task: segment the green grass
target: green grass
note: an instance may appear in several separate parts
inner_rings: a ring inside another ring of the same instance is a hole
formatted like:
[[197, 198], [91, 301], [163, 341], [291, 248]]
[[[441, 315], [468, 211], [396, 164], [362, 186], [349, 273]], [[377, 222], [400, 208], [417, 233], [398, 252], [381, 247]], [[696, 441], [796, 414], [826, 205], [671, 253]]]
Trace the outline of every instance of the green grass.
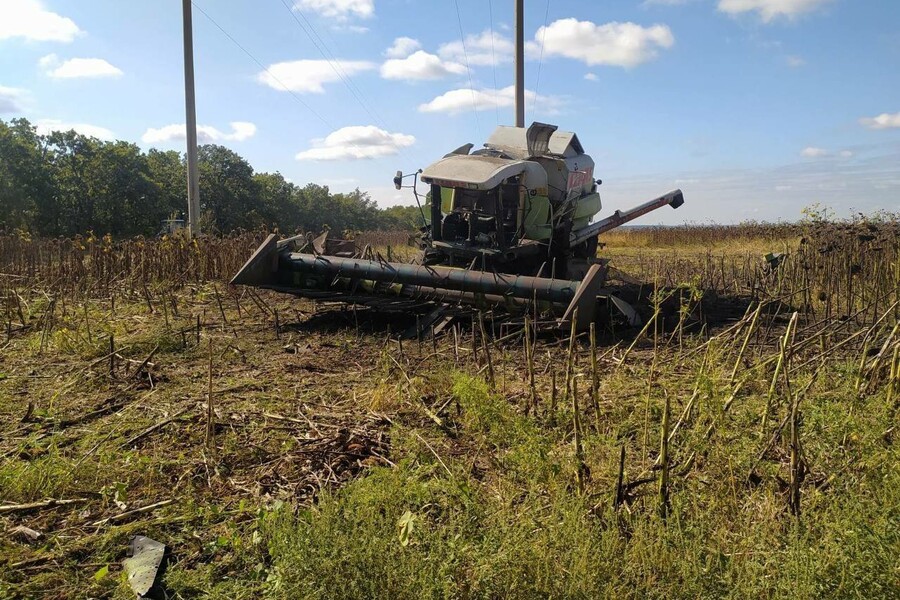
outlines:
[[[611, 510], [610, 490], [596, 485], [595, 492], [582, 496], [574, 492], [572, 446], [562, 430], [547, 430], [510, 410], [508, 402], [489, 393], [482, 381], [459, 375], [452, 389], [461, 404], [462, 443], [476, 450], [464, 457], [450, 458], [436, 432], [428, 434], [449, 473], [417, 436], [401, 427], [394, 433], [397, 454], [404, 457], [395, 468], [380, 468], [309, 509], [294, 514], [287, 506], [264, 516], [262, 529], [273, 565], [268, 594], [281, 598], [412, 598], [781, 597], [802, 598], [891, 597], [897, 594], [900, 488], [896, 452], [873, 434], [885, 423], [877, 397], [861, 404], [849, 419], [838, 409], [848, 401], [841, 394], [816, 399], [807, 409], [810, 460], [833, 466], [865, 457], [869, 469], [864, 477], [807, 493], [805, 513], [799, 523], [787, 513], [777, 491], [764, 486], [750, 490], [742, 475], [756, 446], [715, 445], [697, 474], [675, 481], [670, 517], [665, 523], [654, 513], [652, 494], [634, 503], [631, 513]], [[616, 440], [589, 435], [590, 456], [613, 458]], [[472, 459], [492, 461], [490, 473], [473, 476]], [[825, 452], [846, 435], [858, 440], [855, 447]], [[414, 515], [407, 544], [400, 537], [403, 516]]]

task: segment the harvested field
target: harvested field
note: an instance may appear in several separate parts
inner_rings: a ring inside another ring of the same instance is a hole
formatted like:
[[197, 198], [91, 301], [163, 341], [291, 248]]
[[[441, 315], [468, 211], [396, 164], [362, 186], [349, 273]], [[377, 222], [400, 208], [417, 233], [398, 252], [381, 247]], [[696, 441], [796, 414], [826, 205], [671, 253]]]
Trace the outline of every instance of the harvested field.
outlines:
[[[897, 597], [900, 593], [900, 477], [896, 432], [900, 392], [900, 225], [887, 221], [721, 230], [720, 237], [686, 228], [616, 232], [603, 252], [622, 272], [659, 287], [680, 289], [673, 320], [660, 318], [665, 293], [655, 294], [647, 327], [577, 336], [535, 331], [532, 324], [509, 322], [487, 335], [463, 321], [436, 339], [397, 340], [415, 318], [328, 306], [226, 284], [263, 236], [256, 233], [189, 244], [174, 240], [0, 240], [0, 528], [0, 595], [17, 598], [134, 597], [121, 569], [129, 538], [137, 533], [164, 542], [171, 552], [159, 587], [174, 598], [791, 597]], [[384, 250], [405, 240], [373, 238], [365, 242]]]

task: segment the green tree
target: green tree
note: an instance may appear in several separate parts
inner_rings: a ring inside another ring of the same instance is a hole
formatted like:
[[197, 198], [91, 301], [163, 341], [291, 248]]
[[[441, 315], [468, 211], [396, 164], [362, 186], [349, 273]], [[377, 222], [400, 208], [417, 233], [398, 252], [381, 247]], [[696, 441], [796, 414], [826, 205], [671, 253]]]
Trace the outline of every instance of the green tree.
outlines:
[[263, 226], [269, 229], [278, 229], [285, 232], [291, 232], [299, 227], [302, 219], [302, 210], [299, 203], [296, 187], [285, 179], [280, 173], [258, 173], [253, 177], [258, 191], [255, 207], [248, 216], [256, 226]]
[[380, 218], [379, 229], [390, 230], [415, 230], [421, 228], [424, 224], [422, 210], [417, 206], [394, 206], [380, 211]]
[[252, 214], [256, 214], [258, 190], [252, 167], [247, 161], [233, 151], [223, 146], [211, 144], [200, 146], [198, 151], [199, 163], [200, 193], [201, 209], [209, 220], [210, 225], [218, 232], [223, 233], [239, 228], [245, 228], [254, 226]]
[[[16, 119], [8, 123], [0, 121], [0, 230], [21, 228], [37, 235], [111, 234], [115, 236], [150, 235], [159, 230], [160, 222], [174, 214], [180, 216], [186, 208], [186, 168], [182, 153], [152, 149], [145, 153], [135, 144], [122, 141], [107, 142], [71, 131], [39, 135], [26, 119]], [[317, 232], [327, 226], [339, 234], [347, 230], [412, 229], [420, 226], [421, 217], [416, 207], [395, 207], [382, 211], [366, 192], [357, 189], [348, 193], [332, 193], [327, 186], [310, 183], [301, 188], [286, 180], [280, 173], [255, 173], [250, 163], [230, 149], [217, 145], [206, 145], [199, 148], [201, 206], [210, 232], [226, 233], [239, 228], [264, 227], [289, 232], [300, 230]]]
[[34, 127], [25, 119], [15, 119], [8, 125], [0, 120], [0, 230], [7, 228], [17, 228], [28, 230], [34, 227], [40, 205], [43, 199], [52, 197], [52, 181], [43, 156], [43, 147]]
[[52, 197], [43, 199], [39, 208], [40, 233], [54, 235], [68, 235], [93, 229], [95, 225], [95, 205], [97, 198], [91, 184], [90, 170], [94, 157], [101, 142], [95, 138], [89, 138], [72, 131], [65, 132], [53, 132], [44, 138], [48, 147], [47, 157], [49, 161], [54, 184], [54, 193]]
[[152, 234], [167, 213], [167, 208], [163, 203], [159, 188], [152, 180], [147, 158], [136, 145], [125, 142], [113, 142], [98, 144], [87, 174], [90, 179], [90, 188], [95, 199], [94, 214], [90, 227], [99, 232], [115, 232], [119, 235], [130, 236], [141, 234]]
[[186, 211], [187, 203], [186, 165], [180, 153], [175, 151], [162, 151], [155, 149], [150, 149], [146, 156], [150, 177], [156, 188], [156, 192], [159, 196], [159, 203], [165, 209], [163, 218], [182, 217]]

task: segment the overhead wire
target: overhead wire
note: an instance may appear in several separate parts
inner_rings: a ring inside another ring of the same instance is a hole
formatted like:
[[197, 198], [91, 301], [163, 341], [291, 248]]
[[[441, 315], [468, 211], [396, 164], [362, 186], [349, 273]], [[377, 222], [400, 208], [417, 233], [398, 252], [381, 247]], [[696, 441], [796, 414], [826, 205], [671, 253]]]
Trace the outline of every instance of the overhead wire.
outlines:
[[260, 61], [242, 45], [220, 25], [205, 11], [192, 0], [191, 4], [224, 35], [242, 51], [277, 83], [295, 99], [299, 103], [329, 128], [333, 130], [334, 126], [326, 119], [298, 96], [298, 95], [279, 79]]
[[461, 19], [458, 0], [454, 0], [460, 36], [460, 40], [462, 45], [467, 73], [469, 82], [472, 99], [473, 111], [475, 122], [476, 138], [478, 137], [480, 128], [479, 126], [478, 111], [475, 91], [470, 68]]
[[[343, 68], [327, 44], [319, 34], [315, 26], [299, 7], [291, 8], [284, 0], [280, 0], [282, 4], [288, 11], [297, 24], [310, 40], [335, 73], [367, 114], [386, 131], [390, 129], [375, 107], [369, 103], [365, 95]], [[398, 154], [408, 156], [406, 147], [397, 147]], [[295, 10], [306, 23], [306, 28], [298, 19]]]
[[[288, 86], [272, 73], [270, 69], [266, 66], [251, 53], [220, 25], [201, 7], [191, 0], [191, 4], [195, 8], [226, 37], [255, 63], [300, 104], [326, 126], [331, 131], [336, 131], [335, 126], [303, 100]], [[359, 146], [351, 142], [347, 145], [359, 151], [363, 150]], [[403, 148], [398, 149], [403, 152]]]
[[542, 30], [539, 62], [535, 86], [534, 98], [532, 102], [532, 121], [536, 120], [538, 97], [542, 64], [544, 49], [544, 40], [545, 42], [547, 24], [550, 6], [550, 0], [547, 0], [546, 5], [544, 23]]
[[[375, 114], [374, 107], [370, 109], [369, 104], [363, 96], [362, 92], [351, 79], [316, 30], [314, 26], [299, 8], [292, 9], [290, 5], [284, 0], [279, 0], [292, 17], [295, 22], [310, 40], [338, 77], [369, 116], [383, 127], [387, 128], [385, 121]], [[298, 19], [297, 12], [303, 19], [306, 26]]]

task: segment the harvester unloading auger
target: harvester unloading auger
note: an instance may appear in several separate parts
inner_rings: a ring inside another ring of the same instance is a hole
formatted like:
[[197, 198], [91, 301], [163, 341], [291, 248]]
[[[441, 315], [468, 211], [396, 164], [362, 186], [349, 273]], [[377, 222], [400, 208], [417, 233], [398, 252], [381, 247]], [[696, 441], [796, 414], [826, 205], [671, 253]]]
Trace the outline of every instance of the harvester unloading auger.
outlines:
[[[235, 284], [261, 287], [313, 299], [404, 310], [425, 304], [435, 306], [426, 321], [435, 322], [444, 307], [459, 305], [488, 306], [514, 313], [537, 308], [555, 315], [566, 325], [576, 315], [576, 329], [585, 330], [598, 314], [598, 303], [607, 302], [621, 312], [631, 324], [637, 324], [637, 313], [606, 286], [607, 262], [596, 258], [598, 235], [664, 206], [679, 207], [685, 202], [679, 189], [624, 212], [616, 211], [613, 215], [592, 223], [601, 206], [593, 160], [585, 153], [575, 133], [558, 131], [556, 126], [534, 122], [529, 128], [498, 126], [482, 149], [472, 152], [472, 143], [462, 146], [421, 171], [411, 174], [415, 196], [417, 178], [431, 187], [422, 205], [423, 224], [420, 255], [414, 263], [388, 262], [368, 249], [362, 253], [349, 241], [327, 239], [327, 234], [314, 240], [301, 236], [280, 240], [271, 234], [231, 281]], [[404, 176], [399, 171], [393, 181], [398, 189], [403, 186]]]

